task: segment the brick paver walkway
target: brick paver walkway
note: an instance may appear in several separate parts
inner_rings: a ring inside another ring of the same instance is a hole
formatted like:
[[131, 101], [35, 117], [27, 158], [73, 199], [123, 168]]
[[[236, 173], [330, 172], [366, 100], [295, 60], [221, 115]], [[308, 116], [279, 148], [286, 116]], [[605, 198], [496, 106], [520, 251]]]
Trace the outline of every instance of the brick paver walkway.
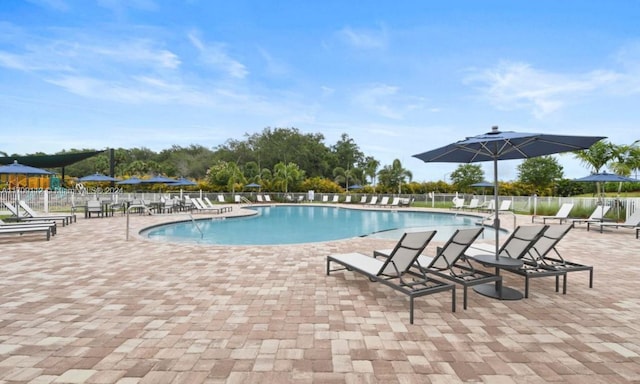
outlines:
[[[388, 248], [394, 241], [361, 238], [315, 244], [253, 247], [167, 244], [142, 239], [135, 234], [141, 227], [178, 217], [169, 215], [131, 216], [132, 236], [125, 241], [125, 217], [83, 219], [62, 229], [49, 243], [36, 236], [19, 240], [7, 235], [0, 240], [0, 383], [411, 383], [444, 383], [467, 382], [496, 383], [640, 383], [640, 242], [629, 229], [606, 233], [588, 232], [584, 226], [573, 229], [558, 247], [566, 258], [596, 266], [594, 288], [589, 290], [587, 272], [570, 273], [567, 295], [555, 293], [552, 278], [532, 279], [530, 298], [519, 301], [495, 301], [470, 291], [469, 310], [462, 310], [462, 289], [458, 290], [458, 312], [451, 313], [449, 292], [416, 299], [415, 325], [408, 322], [408, 299], [389, 288], [347, 271], [325, 276], [326, 255], [339, 252], [370, 252], [375, 248]], [[523, 278], [505, 273], [507, 286], [523, 288]], [[530, 217], [519, 217], [519, 223], [530, 223]], [[437, 243], [431, 243], [427, 253], [433, 253]]]

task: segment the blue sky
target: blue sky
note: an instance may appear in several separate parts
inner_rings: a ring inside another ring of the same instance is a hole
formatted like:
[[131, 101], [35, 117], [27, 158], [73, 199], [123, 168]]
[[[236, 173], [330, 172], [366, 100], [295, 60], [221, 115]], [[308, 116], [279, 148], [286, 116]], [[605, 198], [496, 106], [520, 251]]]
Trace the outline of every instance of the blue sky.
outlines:
[[[21, 154], [38, 152], [53, 153], [64, 149], [145, 147], [157, 151], [175, 146], [199, 144], [210, 148], [271, 127], [294, 127], [305, 133], [323, 133], [329, 146], [347, 132], [367, 155], [375, 156], [384, 166], [399, 158], [417, 181], [442, 180], [458, 166], [454, 164], [426, 164], [411, 156], [489, 130], [495, 124], [503, 130], [605, 136], [614, 144], [629, 144], [640, 138], [640, 6], [637, 1], [540, 0], [534, 1], [371, 1], [325, 0], [321, 1], [113, 0], [3, 0], [0, 7], [0, 151]], [[590, 170], [568, 155], [558, 156], [568, 178], [585, 176]], [[500, 163], [500, 180], [515, 180], [518, 160]], [[493, 178], [490, 164], [483, 164], [488, 179]]]

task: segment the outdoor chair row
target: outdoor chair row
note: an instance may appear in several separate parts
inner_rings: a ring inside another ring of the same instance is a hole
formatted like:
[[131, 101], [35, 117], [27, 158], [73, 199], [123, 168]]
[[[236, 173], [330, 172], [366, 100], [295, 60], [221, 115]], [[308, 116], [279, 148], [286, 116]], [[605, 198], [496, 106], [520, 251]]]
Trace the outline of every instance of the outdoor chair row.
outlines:
[[12, 214], [9, 221], [0, 220], [0, 234], [7, 235], [17, 235], [22, 236], [26, 234], [37, 233], [44, 233], [46, 241], [50, 239], [57, 234], [57, 222], [59, 222], [64, 226], [75, 221], [75, 214], [63, 214], [51, 215], [40, 213], [34, 210], [24, 201], [19, 201], [17, 207], [9, 202], [3, 202], [4, 207]]
[[[341, 270], [353, 271], [362, 274], [374, 282], [380, 282], [410, 297], [409, 319], [412, 324], [414, 317], [414, 298], [448, 290], [452, 291], [452, 311], [455, 311], [455, 285], [461, 285], [463, 289], [463, 308], [467, 310], [468, 300], [467, 288], [485, 284], [495, 285], [497, 291], [501, 295], [503, 277], [499, 274], [479, 267], [484, 264], [474, 258], [479, 255], [495, 254], [495, 245], [490, 247], [485, 244], [475, 243], [484, 228], [457, 229], [442, 247], [438, 247], [434, 256], [430, 257], [422, 254], [428, 243], [434, 235], [436, 231], [405, 233], [393, 249], [373, 251], [373, 257], [359, 253], [335, 254], [327, 256], [326, 273]], [[562, 278], [562, 294], [567, 292], [567, 272], [582, 271], [589, 271], [589, 287], [593, 287], [593, 267], [565, 260], [560, 254], [556, 247], [561, 240], [572, 228], [573, 224], [543, 225], [518, 226], [498, 250], [499, 256], [521, 261], [521, 267], [503, 270], [525, 277], [525, 298], [529, 296], [529, 279], [541, 277], [555, 277], [555, 292], [560, 290], [560, 278]], [[332, 263], [341, 265], [337, 268], [332, 268]]]

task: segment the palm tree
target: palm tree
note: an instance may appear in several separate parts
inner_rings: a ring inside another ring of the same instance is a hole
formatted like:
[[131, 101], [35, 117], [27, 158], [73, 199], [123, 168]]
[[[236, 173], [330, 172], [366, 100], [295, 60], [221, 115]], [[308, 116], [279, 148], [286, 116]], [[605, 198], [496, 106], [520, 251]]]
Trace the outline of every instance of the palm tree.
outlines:
[[274, 185], [283, 189], [286, 194], [288, 191], [288, 187], [297, 183], [304, 177], [304, 171], [300, 170], [297, 164], [291, 162], [285, 165], [286, 164], [282, 162], [278, 162], [274, 167], [273, 177]]
[[[582, 163], [591, 167], [595, 173], [599, 173], [604, 166], [616, 157], [617, 153], [614, 145], [608, 142], [602, 141], [598, 141], [589, 148], [585, 150], [573, 152], [574, 156]], [[597, 194], [600, 195], [600, 183], [596, 183]]]
[[372, 157], [368, 157], [365, 159], [364, 174], [369, 177], [370, 177], [372, 185], [374, 185], [375, 187], [376, 176], [378, 172], [379, 171], [377, 171], [380, 165], [380, 162]]
[[410, 183], [412, 179], [412, 173], [408, 170], [402, 167], [402, 165], [399, 159], [395, 159], [391, 166], [386, 166], [378, 173], [380, 183], [392, 188], [398, 187], [398, 194], [402, 194], [401, 193], [402, 184], [405, 183], [408, 177]]

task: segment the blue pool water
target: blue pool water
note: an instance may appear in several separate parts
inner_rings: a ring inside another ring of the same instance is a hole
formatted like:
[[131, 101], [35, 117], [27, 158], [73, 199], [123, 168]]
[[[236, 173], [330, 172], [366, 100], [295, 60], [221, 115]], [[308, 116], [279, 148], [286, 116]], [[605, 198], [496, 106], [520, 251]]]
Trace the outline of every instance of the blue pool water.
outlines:
[[[365, 236], [380, 238], [398, 239], [405, 231], [428, 230], [438, 230], [435, 239], [443, 241], [447, 240], [457, 228], [475, 227], [478, 219], [470, 216], [443, 213], [379, 210], [365, 210], [331, 207], [295, 205], [261, 206], [251, 207], [259, 213], [254, 216], [220, 219], [204, 219], [172, 223], [146, 229], [141, 234], [151, 239], [163, 241], [226, 245], [269, 245], [319, 242]], [[482, 237], [493, 238], [493, 229], [485, 228]]]

